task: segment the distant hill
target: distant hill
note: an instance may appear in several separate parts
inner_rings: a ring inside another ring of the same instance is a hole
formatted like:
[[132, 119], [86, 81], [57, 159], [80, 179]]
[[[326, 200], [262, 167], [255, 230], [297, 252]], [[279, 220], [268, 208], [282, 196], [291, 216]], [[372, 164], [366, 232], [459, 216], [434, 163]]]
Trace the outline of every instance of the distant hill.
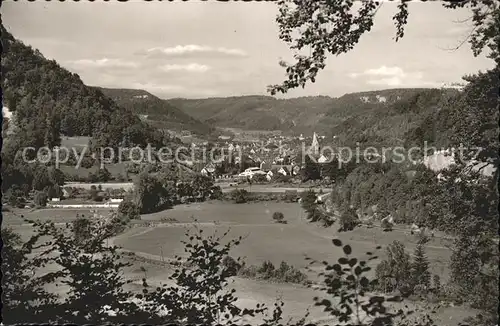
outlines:
[[143, 90], [125, 89], [117, 89], [96, 87], [107, 96], [113, 100], [122, 107], [127, 109], [140, 116], [146, 122], [156, 128], [161, 129], [166, 129], [174, 131], [179, 131], [187, 130], [201, 136], [210, 134], [215, 132], [215, 128], [192, 117], [188, 114], [169, 103]]
[[341, 127], [343, 123], [353, 117], [372, 112], [376, 112], [379, 108], [388, 108], [398, 102], [405, 101], [412, 97], [430, 90], [428, 89], [389, 89], [387, 90], [353, 93], [336, 98], [325, 96], [317, 96], [286, 99], [279, 99], [269, 96], [247, 96], [220, 98], [194, 99], [170, 99], [165, 101], [182, 110], [188, 114], [200, 120], [219, 127], [230, 127], [257, 130], [278, 130], [308, 133], [315, 131], [324, 134], [333, 135], [337, 126]]

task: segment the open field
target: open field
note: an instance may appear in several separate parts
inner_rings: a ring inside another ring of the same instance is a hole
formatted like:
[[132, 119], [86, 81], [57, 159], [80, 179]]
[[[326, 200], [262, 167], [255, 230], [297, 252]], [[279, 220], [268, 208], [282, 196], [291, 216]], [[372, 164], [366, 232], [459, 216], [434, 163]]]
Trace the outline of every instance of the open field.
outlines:
[[[331, 244], [331, 239], [335, 237], [352, 246], [354, 257], [363, 258], [366, 251], [373, 251], [377, 245], [385, 246], [396, 240], [404, 242], [408, 252], [413, 253], [417, 240], [401, 229], [386, 233], [377, 228], [368, 229], [361, 227], [351, 232], [337, 233], [335, 226], [327, 229], [306, 223], [300, 205], [291, 203], [262, 203], [234, 204], [216, 201], [197, 204], [181, 205], [161, 213], [143, 215], [142, 220], [157, 221], [163, 218], [175, 218], [179, 223], [162, 224], [154, 227], [135, 227], [115, 239], [114, 243], [137, 253], [143, 253], [142, 257], [147, 258], [146, 262], [136, 262], [134, 274], [137, 280], [136, 287], [139, 292], [139, 281], [143, 274], [139, 270], [139, 266], [144, 266], [151, 283], [157, 285], [166, 281], [171, 272], [168, 268], [148, 263], [147, 261], [171, 258], [176, 254], [183, 255], [183, 247], [180, 241], [185, 239], [184, 233], [194, 225], [188, 223], [195, 217], [198, 221], [198, 227], [204, 230], [204, 235], [220, 234], [229, 229], [229, 238], [240, 236], [245, 237], [240, 246], [233, 249], [231, 255], [241, 257], [251, 264], [258, 264], [267, 259], [278, 265], [283, 260], [302, 269], [309, 263], [303, 259], [305, 254], [317, 260], [333, 262], [341, 255], [341, 251]], [[313, 302], [312, 298], [320, 293], [316, 290], [293, 284], [279, 284], [256, 280], [244, 279], [236, 277], [232, 285], [241, 299], [241, 304], [249, 308], [260, 302], [271, 306], [279, 295], [285, 302], [284, 315], [290, 317], [300, 317]], [[426, 251], [430, 261], [433, 273], [440, 275], [443, 282], [447, 281], [447, 267], [451, 253], [445, 240], [435, 238], [428, 245]], [[440, 325], [454, 325], [472, 312], [468, 309], [463, 307], [442, 307], [434, 317]], [[321, 310], [313, 307], [310, 316], [313, 322], [330, 322]], [[274, 210], [283, 212], [288, 223], [285, 225], [272, 223], [271, 217]], [[313, 272], [307, 272], [313, 281], [317, 281], [316, 274], [323, 268], [319, 265], [312, 265]], [[377, 260], [369, 264], [373, 267], [377, 265]], [[381, 258], [385, 255], [383, 249], [379, 253]]]
[[[86, 168], [60, 164], [59, 169], [66, 174], [76, 176], [83, 177], [87, 177], [91, 173], [97, 173], [99, 169], [99, 166], [94, 166], [90, 168]], [[126, 173], [126, 162], [120, 162], [122, 163], [104, 164], [105, 168], [110, 172], [112, 176], [116, 177], [119, 173], [124, 177]]]
[[[313, 307], [313, 297], [317, 296], [321, 298], [326, 298], [333, 299], [321, 291], [293, 284], [271, 283], [265, 281], [233, 277], [228, 288], [235, 288], [238, 299], [238, 306], [246, 308], [254, 308], [256, 304], [260, 303], [272, 308], [277, 299], [280, 298], [285, 302], [283, 309], [283, 314], [285, 321], [289, 318], [297, 320], [303, 317], [308, 308], [310, 311], [309, 322], [321, 325], [337, 325], [338, 322], [329, 317], [323, 310], [322, 307]], [[170, 283], [168, 277], [172, 274], [173, 268], [170, 268], [147, 263], [136, 263], [127, 269], [126, 276], [135, 281], [129, 285], [131, 290], [138, 293], [142, 292], [141, 280], [144, 276], [144, 272], [140, 271], [141, 266], [145, 268], [149, 284], [153, 286], [160, 286], [161, 284]], [[472, 310], [462, 307], [441, 307], [433, 317], [437, 324], [443, 326], [455, 326], [466, 317], [471, 315]], [[400, 308], [405, 304], [412, 308], [416, 304], [412, 302], [406, 301], [403, 303], [396, 303], [392, 304], [392, 308]], [[263, 321], [257, 318], [246, 320], [251, 324], [261, 324]]]
[[[171, 258], [176, 254], [184, 255], [181, 240], [185, 240], [184, 232], [193, 228], [193, 217], [198, 220], [198, 227], [204, 230], [204, 234], [209, 235], [216, 231], [219, 235], [229, 229], [229, 239], [240, 235], [246, 237], [239, 246], [233, 249], [231, 255], [241, 257], [251, 264], [259, 264], [266, 260], [270, 260], [275, 264], [285, 261], [302, 269], [309, 263], [303, 258], [307, 255], [317, 260], [333, 262], [341, 255], [341, 250], [331, 244], [331, 239], [335, 237], [352, 246], [354, 257], [363, 258], [366, 251], [374, 251], [375, 246], [380, 245], [384, 246], [395, 240], [404, 242], [408, 251], [412, 253], [417, 240], [400, 229], [386, 233], [377, 228], [368, 229], [361, 227], [351, 232], [337, 233], [335, 226], [327, 229], [307, 223], [300, 205], [296, 203], [278, 203], [272, 202], [240, 204], [213, 201], [177, 206], [172, 209], [157, 213], [142, 216], [142, 221], [158, 221], [168, 218], [175, 219], [179, 223], [164, 223], [151, 227], [133, 227], [114, 239], [113, 243], [146, 258], [146, 261], [133, 261], [133, 266], [127, 268], [125, 276], [135, 281], [129, 286], [135, 291], [141, 291], [140, 280], [145, 274], [138, 268], [145, 267], [148, 281], [152, 286], [167, 282], [169, 276], [172, 272], [172, 268], [153, 264], [151, 260], [159, 260], [163, 258]], [[229, 286], [234, 287], [243, 307], [252, 308], [259, 302], [272, 306], [277, 297], [281, 297], [286, 303], [284, 310], [285, 316], [299, 318], [313, 302], [312, 298], [320, 293], [316, 290], [297, 285], [272, 283], [235, 277], [233, 283]], [[431, 263], [432, 272], [440, 275], [443, 282], [447, 281], [447, 267], [450, 255], [445, 242], [435, 238], [427, 247], [427, 254]], [[52, 220], [57, 223], [73, 220], [77, 214], [91, 215], [90, 210], [57, 210], [45, 209], [22, 213], [27, 217], [43, 220]], [[455, 325], [471, 312], [467, 308], [461, 307], [449, 307], [440, 309], [437, 316], [440, 325]], [[32, 234], [31, 226], [23, 225], [11, 212], [4, 212], [4, 220], [26, 239]], [[311, 307], [311, 321], [329, 323], [327, 315], [316, 307]], [[289, 223], [284, 225], [273, 223], [271, 216], [274, 211], [281, 211]], [[317, 281], [316, 272], [322, 270], [319, 265], [312, 265], [313, 271], [306, 271], [313, 281]], [[375, 266], [378, 261], [374, 261], [370, 266]], [[382, 249], [379, 256], [385, 256]]]
[[276, 130], [272, 131], [268, 130], [251, 130], [247, 129], [235, 128], [223, 127], [225, 128], [220, 128], [221, 130], [230, 132], [236, 135], [242, 135], [240, 134], [247, 135], [257, 136], [262, 135], [278, 135], [282, 134], [282, 130]]
[[134, 184], [132, 182], [114, 183], [90, 183], [70, 182], [66, 182], [63, 187], [71, 187], [80, 188], [88, 190], [90, 190], [92, 186], [95, 186], [97, 189], [100, 185], [102, 188], [102, 190], [111, 189], [123, 189], [127, 191], [132, 189]]
[[91, 137], [84, 136], [70, 137], [65, 136], [61, 136], [61, 147], [65, 147], [71, 150], [71, 148], [80, 149], [89, 145], [89, 141]]
[[[326, 228], [310, 224], [304, 219], [305, 215], [298, 203], [277, 203], [273, 202], [236, 204], [215, 201], [199, 204], [181, 205], [167, 211], [142, 216], [142, 220], [151, 221], [166, 219], [174, 219], [181, 223], [162, 224], [155, 227], [140, 227], [141, 232], [129, 236], [125, 233], [117, 238], [115, 243], [129, 250], [168, 257], [183, 253], [182, 241], [186, 228], [193, 227], [189, 224], [194, 216], [206, 235], [216, 231], [220, 234], [230, 228], [229, 238], [241, 236], [245, 238], [240, 246], [233, 249], [232, 255], [244, 258], [251, 264], [259, 264], [267, 259], [278, 265], [282, 260], [303, 269], [308, 263], [304, 260], [305, 254], [317, 260], [335, 261], [341, 253], [340, 249], [332, 246], [331, 239], [336, 237], [350, 244], [353, 248], [354, 254], [361, 258], [365, 252], [374, 250], [377, 245], [385, 246], [396, 240], [405, 243], [407, 250], [412, 253], [416, 245], [416, 238], [401, 230], [395, 230], [391, 232], [384, 232], [378, 228], [358, 228], [351, 232], [337, 233], [336, 227]], [[435, 238], [427, 246], [427, 254], [431, 263], [433, 273], [440, 275], [444, 282], [447, 277], [447, 267], [451, 253], [446, 240]], [[275, 224], [270, 217], [276, 210], [283, 213], [289, 224]], [[382, 249], [380, 256], [385, 255]]]
[[[79, 209], [49, 208], [27, 210], [29, 209], [11, 209], [7, 212], [2, 212], [3, 217], [2, 226], [16, 226], [25, 224], [24, 220], [19, 217], [22, 215], [28, 219], [44, 221], [51, 221], [55, 223], [63, 223], [75, 220], [77, 215], [92, 216], [94, 210], [86, 208]], [[97, 212], [104, 215], [110, 213], [111, 209], [98, 209]]]

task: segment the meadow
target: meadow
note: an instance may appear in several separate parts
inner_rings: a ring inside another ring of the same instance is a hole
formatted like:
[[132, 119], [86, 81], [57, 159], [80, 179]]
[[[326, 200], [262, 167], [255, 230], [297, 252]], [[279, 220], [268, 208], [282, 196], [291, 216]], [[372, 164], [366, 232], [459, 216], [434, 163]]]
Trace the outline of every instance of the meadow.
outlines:
[[69, 149], [72, 148], [80, 149], [85, 147], [89, 145], [89, 141], [91, 137], [83, 136], [77, 136], [73, 137], [61, 136], [61, 147], [65, 147]]
[[[44, 221], [51, 221], [55, 223], [63, 223], [70, 222], [76, 219], [77, 215], [89, 217], [93, 216], [93, 212], [96, 211], [87, 208], [77, 209], [52, 208], [34, 209], [22, 209], [10, 208], [10, 210], [1, 212], [3, 216], [2, 226], [13, 227], [27, 223], [21, 218], [21, 214], [27, 219]], [[97, 209], [97, 213], [105, 215], [110, 213], [111, 209]]]
[[[175, 255], [184, 255], [182, 240], [187, 240], [185, 232], [196, 227], [203, 230], [206, 236], [216, 233], [221, 235], [229, 229], [229, 234], [222, 241], [240, 236], [245, 237], [240, 245], [234, 248], [230, 254], [234, 257], [241, 257], [249, 264], [259, 264], [268, 259], [276, 265], [283, 261], [302, 269], [313, 282], [318, 281], [317, 273], [324, 270], [322, 264], [309, 265], [309, 272], [305, 267], [310, 263], [304, 259], [306, 255], [316, 260], [334, 262], [342, 255], [341, 249], [333, 246], [331, 242], [331, 238], [337, 238], [352, 246], [354, 255], [359, 258], [368, 258], [363, 254], [368, 251], [374, 252], [375, 246], [379, 245], [383, 248], [376, 252], [380, 259], [371, 262], [370, 266], [375, 267], [381, 258], [385, 257], [385, 246], [397, 239], [405, 244], [407, 252], [412, 254], [418, 240], [406, 230], [398, 229], [385, 233], [378, 227], [371, 228], [359, 227], [353, 231], [338, 233], [335, 225], [330, 228], [324, 228], [307, 222], [304, 212], [298, 203], [285, 203], [269, 202], [238, 204], [213, 201], [178, 206], [159, 213], [144, 215], [140, 218], [144, 221], [155, 222], [170, 220], [170, 223], [162, 223], [149, 227], [133, 227], [123, 234], [114, 239], [114, 243], [145, 258], [145, 261], [136, 261], [127, 275], [135, 279], [135, 286], [140, 292], [140, 280], [145, 274], [139, 270], [140, 266], [144, 267], [151, 284], [157, 285], [167, 282], [172, 268], [152, 264], [151, 260], [159, 260], [171, 258]], [[316, 307], [311, 307], [314, 296], [324, 296], [319, 291], [299, 285], [271, 283], [264, 281], [235, 277], [230, 287], [234, 287], [242, 305], [249, 308], [260, 302], [272, 306], [276, 298], [280, 297], [285, 301], [284, 316], [298, 318], [310, 307], [312, 321], [318, 323], [332, 322], [324, 312]], [[442, 282], [448, 281], [448, 265], [451, 253], [447, 240], [436, 237], [425, 247], [431, 266], [431, 272], [440, 275]], [[460, 320], [471, 314], [471, 310], [463, 307], [441, 307], [434, 317], [439, 325], [455, 325]], [[287, 224], [278, 224], [273, 222], [272, 215], [277, 210], [284, 214]], [[412, 301], [404, 302], [411, 306], [420, 304]]]
[[[116, 238], [115, 243], [128, 250], [171, 258], [184, 253], [181, 241], [185, 239], [185, 232], [194, 226], [192, 223], [195, 218], [198, 223], [197, 227], [203, 229], [205, 234], [222, 233], [229, 230], [227, 238], [244, 237], [243, 242], [232, 250], [231, 255], [244, 258], [249, 264], [259, 264], [268, 259], [276, 265], [283, 261], [302, 269], [308, 265], [305, 256], [321, 261], [334, 261], [340, 257], [342, 251], [332, 245], [331, 239], [335, 237], [351, 245], [355, 254], [361, 259], [367, 251], [373, 252], [377, 245], [385, 247], [395, 240], [401, 241], [406, 245], [407, 251], [411, 254], [416, 246], [417, 238], [404, 230], [395, 230], [391, 232], [384, 232], [379, 228], [360, 227], [352, 231], [339, 233], [336, 226], [325, 228], [307, 222], [304, 212], [298, 203], [286, 203], [268, 202], [237, 204], [214, 201], [210, 202], [176, 206], [172, 209], [161, 212], [142, 216], [143, 221], [162, 221], [171, 220], [179, 223], [165, 223], [151, 227], [133, 227], [134, 234], [125, 233]], [[451, 253], [448, 247], [448, 240], [436, 237], [425, 247], [431, 266], [431, 272], [439, 275], [444, 282], [447, 277], [447, 268]], [[272, 214], [278, 211], [283, 213], [287, 224], [277, 224], [272, 219]], [[383, 249], [377, 254], [383, 258], [385, 254]], [[311, 265], [314, 269], [321, 265]], [[140, 228], [140, 233], [135, 229]]]
[[[180, 205], [165, 211], [141, 216], [142, 222], [157, 222], [148, 227], [134, 226], [113, 239], [112, 243], [146, 258], [144, 261], [132, 260], [133, 265], [125, 270], [125, 277], [135, 281], [130, 285], [134, 290], [141, 291], [140, 280], [145, 274], [140, 270], [141, 266], [145, 268], [148, 282], [155, 285], [168, 282], [168, 277], [172, 272], [172, 267], [156, 265], [151, 261], [172, 258], [175, 254], [184, 255], [182, 240], [187, 240], [184, 232], [195, 227], [203, 229], [205, 235], [216, 233], [221, 235], [229, 229], [229, 233], [223, 241], [240, 236], [245, 237], [240, 245], [234, 248], [230, 254], [234, 257], [241, 257], [249, 264], [260, 264], [267, 259], [277, 265], [284, 261], [305, 271], [313, 282], [318, 281], [317, 274], [322, 268], [322, 264], [313, 264], [308, 272], [305, 268], [309, 263], [305, 259], [306, 255], [319, 261], [333, 262], [342, 255], [341, 249], [333, 246], [331, 242], [331, 238], [338, 238], [352, 246], [354, 255], [359, 258], [365, 258], [365, 251], [373, 251], [377, 245], [386, 246], [394, 240], [402, 241], [406, 246], [407, 251], [413, 253], [417, 239], [405, 230], [395, 230], [391, 232], [384, 232], [378, 228], [359, 227], [353, 231], [338, 233], [336, 227], [324, 228], [307, 222], [304, 212], [298, 203], [263, 202], [259, 203], [234, 204], [229, 202], [209, 201], [209, 202]], [[260, 302], [271, 306], [279, 296], [286, 302], [284, 309], [285, 316], [298, 318], [302, 316], [307, 308], [311, 308], [311, 319], [315, 322], [329, 322], [326, 314], [317, 307], [311, 307], [314, 296], [324, 295], [316, 290], [299, 285], [271, 283], [264, 281], [235, 277], [229, 286], [236, 289], [241, 305], [250, 308]], [[29, 211], [25, 210], [4, 212], [4, 225], [13, 227], [26, 240], [32, 233], [32, 229], [18, 217], [22, 213], [25, 217], [62, 223], [74, 220], [77, 214], [81, 215], [92, 216], [92, 211], [88, 209], [42, 209]], [[426, 252], [431, 264], [431, 272], [440, 275], [443, 281], [447, 280], [447, 267], [451, 253], [445, 240], [435, 238], [426, 246]], [[442, 307], [436, 316], [440, 325], [452, 325], [470, 314], [470, 310], [463, 307]], [[272, 214], [277, 211], [284, 213], [287, 224], [273, 223]], [[385, 256], [383, 249], [378, 252], [380, 259]], [[369, 264], [375, 268], [378, 259]], [[110, 210], [98, 210], [104, 215]]]

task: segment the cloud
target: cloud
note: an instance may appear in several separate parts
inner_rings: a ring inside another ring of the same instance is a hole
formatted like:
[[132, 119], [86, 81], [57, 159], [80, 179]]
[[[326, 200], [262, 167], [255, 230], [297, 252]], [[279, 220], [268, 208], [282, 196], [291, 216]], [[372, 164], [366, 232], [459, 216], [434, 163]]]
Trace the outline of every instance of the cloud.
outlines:
[[144, 51], [139, 52], [139, 54], [151, 55], [174, 56], [184, 56], [200, 54], [211, 54], [240, 57], [248, 56], [246, 52], [240, 49], [220, 47], [212, 47], [208, 46], [191, 44], [192, 45], [179, 45], [172, 47], [156, 47], [148, 49]]
[[115, 59], [103, 58], [101, 59], [84, 59], [68, 62], [72, 65], [80, 67], [94, 68], [135, 68], [139, 67], [139, 64], [135, 62], [119, 59]]
[[443, 84], [437, 82], [424, 80], [423, 72], [417, 71], [407, 72], [397, 66], [388, 67], [384, 65], [378, 68], [372, 68], [360, 73], [350, 73], [349, 76], [354, 79], [360, 77], [364, 77], [366, 84], [375, 85], [397, 87], [439, 87]]
[[178, 71], [195, 72], [202, 73], [207, 71], [211, 69], [211, 67], [207, 65], [205, 65], [194, 63], [190, 63], [192, 64], [168, 64], [160, 67], [160, 69], [166, 72], [174, 71]]

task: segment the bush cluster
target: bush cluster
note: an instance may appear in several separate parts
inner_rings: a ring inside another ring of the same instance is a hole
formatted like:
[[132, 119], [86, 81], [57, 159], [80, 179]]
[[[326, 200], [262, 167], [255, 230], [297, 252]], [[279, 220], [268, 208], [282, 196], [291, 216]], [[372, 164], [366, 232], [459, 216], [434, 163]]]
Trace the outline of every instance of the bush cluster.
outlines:
[[287, 283], [302, 284], [306, 285], [310, 283], [308, 280], [307, 275], [296, 268], [283, 261], [281, 263], [277, 269], [272, 262], [266, 260], [259, 266], [248, 266], [242, 265], [238, 271], [238, 275], [243, 277], [264, 280], [281, 283]]

